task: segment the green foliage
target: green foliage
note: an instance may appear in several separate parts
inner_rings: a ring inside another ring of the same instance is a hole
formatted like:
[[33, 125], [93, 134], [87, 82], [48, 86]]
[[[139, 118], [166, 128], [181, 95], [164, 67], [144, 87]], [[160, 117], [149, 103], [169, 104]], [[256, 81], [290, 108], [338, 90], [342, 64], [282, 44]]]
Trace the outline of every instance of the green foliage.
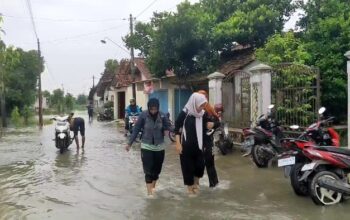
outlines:
[[310, 62], [311, 56], [306, 50], [305, 46], [301, 39], [295, 37], [295, 33], [290, 31], [283, 34], [278, 33], [268, 38], [268, 40], [264, 47], [257, 49], [256, 52], [257, 59], [261, 61], [270, 65], [274, 65], [285, 62], [290, 63], [294, 63], [305, 64]]
[[117, 69], [119, 66], [119, 62], [117, 60], [109, 59], [105, 62], [105, 73], [115, 73]]
[[79, 94], [81, 95], [78, 95], [76, 102], [76, 104], [81, 105], [86, 105], [87, 103], [87, 98], [89, 98], [85, 95], [83, 94]]
[[316, 101], [315, 91], [313, 87], [317, 74], [315, 70], [303, 65], [297, 64], [292, 64], [290, 65], [278, 65], [274, 66], [275, 73], [272, 76], [272, 103], [276, 104], [278, 120], [282, 123], [289, 124], [296, 123], [302, 126], [306, 126], [312, 123], [316, 117], [314, 110]]
[[346, 86], [347, 82], [346, 67], [346, 59], [343, 54], [350, 48], [350, 5], [348, 0], [331, 0], [327, 1], [309, 0], [305, 4], [300, 2], [301, 8], [306, 12], [299, 23], [299, 25], [303, 32], [303, 36], [305, 43], [305, 48], [312, 56], [310, 63], [320, 68], [320, 70], [322, 81], [322, 103], [330, 113], [339, 117], [343, 116], [345, 119], [347, 108], [347, 90]]
[[22, 111], [22, 115], [24, 119], [24, 124], [27, 125], [29, 124], [29, 118], [32, 117], [33, 112], [34, 111], [27, 106], [24, 106], [23, 110]]
[[109, 101], [104, 104], [104, 108], [113, 108], [114, 107], [114, 103], [111, 101]]
[[21, 124], [21, 118], [18, 107], [16, 106], [15, 106], [12, 111], [11, 114], [11, 122], [17, 127], [19, 127]]
[[72, 94], [68, 93], [67, 93], [65, 97], [65, 101], [64, 102], [66, 111], [70, 112], [71, 111], [73, 110], [75, 102], [75, 99]]
[[15, 106], [17, 106], [21, 109], [23, 109], [25, 105], [30, 106], [35, 102], [36, 92], [37, 79], [39, 75], [43, 70], [43, 60], [39, 59], [37, 51], [30, 51], [26, 52], [21, 49], [15, 49], [19, 55], [19, 62], [14, 69], [14, 70], [8, 73], [5, 79], [6, 94], [7, 104], [7, 109], [10, 110]]
[[61, 89], [58, 89], [54, 90], [52, 95], [51, 98], [51, 104], [54, 109], [59, 113], [63, 113], [64, 111], [64, 101], [65, 101], [64, 97], [64, 93]]
[[132, 46], [140, 51], [140, 55], [146, 57], [152, 73], [159, 77], [164, 75], [166, 69], [174, 69], [178, 77], [184, 79], [191, 74], [202, 73], [209, 73], [217, 68], [219, 63], [219, 51], [230, 51], [232, 48], [232, 42], [238, 42], [239, 44], [246, 45], [258, 46], [264, 43], [268, 36], [276, 32], [281, 31], [284, 21], [289, 18], [294, 6], [291, 0], [219, 0], [202, 0], [197, 3], [192, 5], [187, 1], [177, 5], [177, 13], [155, 13], [150, 23], [137, 23], [135, 27], [135, 33], [133, 37], [129, 35], [123, 39], [128, 47]]

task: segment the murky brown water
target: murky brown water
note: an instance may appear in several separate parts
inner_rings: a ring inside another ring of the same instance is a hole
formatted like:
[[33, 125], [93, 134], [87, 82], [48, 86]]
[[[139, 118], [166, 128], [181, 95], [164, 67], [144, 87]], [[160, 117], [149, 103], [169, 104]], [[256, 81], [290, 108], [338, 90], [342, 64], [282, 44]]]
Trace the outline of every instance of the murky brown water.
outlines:
[[248, 158], [242, 158], [237, 151], [236, 154], [217, 158], [216, 162], [220, 180], [220, 185], [215, 189], [208, 189], [208, 181], [205, 176], [202, 181], [201, 194], [195, 198], [188, 198], [182, 180], [178, 157], [172, 147], [167, 148], [166, 156], [156, 198], [152, 199], [146, 199], [139, 149], [135, 147], [130, 153], [124, 151], [125, 138], [118, 131], [114, 123], [101, 123], [95, 122], [86, 128], [87, 143], [85, 151], [76, 151], [74, 143], [69, 151], [60, 156], [52, 141], [54, 125], [45, 127], [42, 132], [25, 129], [11, 132], [1, 139], [0, 146], [0, 219], [152, 219], [274, 219], [278, 220], [291, 219], [349, 219], [350, 202], [331, 207], [323, 207], [315, 206], [310, 199], [295, 196], [287, 179], [283, 177], [282, 171], [276, 168], [264, 169], [257, 169]]

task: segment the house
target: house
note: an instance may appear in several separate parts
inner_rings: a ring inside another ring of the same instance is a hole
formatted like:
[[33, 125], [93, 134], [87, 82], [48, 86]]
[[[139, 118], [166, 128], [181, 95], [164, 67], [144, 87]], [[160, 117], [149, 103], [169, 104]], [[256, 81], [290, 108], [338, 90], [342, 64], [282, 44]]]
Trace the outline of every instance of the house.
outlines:
[[104, 104], [110, 101], [114, 102], [114, 94], [112, 90], [111, 91], [110, 86], [113, 80], [115, 74], [106, 72], [101, 74], [101, 77], [98, 83], [95, 87], [90, 90], [89, 99], [89, 100], [93, 100], [94, 106], [94, 107], [98, 112], [99, 110], [99, 109], [103, 108]]
[[[119, 69], [111, 84], [113, 88], [115, 100], [114, 105], [114, 114], [118, 116], [118, 120], [124, 118], [125, 110], [126, 106], [130, 103], [128, 101], [132, 96], [132, 83], [135, 83], [136, 89], [136, 98], [137, 104], [145, 110], [146, 109], [149, 98], [157, 98], [160, 102], [160, 110], [165, 113], [169, 113], [172, 120], [174, 120], [176, 116], [183, 108], [192, 92], [192, 90], [177, 79], [171, 70], [165, 70], [165, 76], [161, 78], [156, 78], [152, 75], [143, 58], [135, 58], [134, 62], [135, 64], [135, 81], [132, 82], [130, 62], [129, 60], [121, 60]], [[204, 77], [206, 84], [208, 80]]]
[[[48, 98], [47, 100], [47, 98], [43, 96], [42, 99], [42, 109], [44, 110], [49, 108]], [[37, 97], [34, 104], [34, 109], [37, 111], [39, 108], [39, 98]]]

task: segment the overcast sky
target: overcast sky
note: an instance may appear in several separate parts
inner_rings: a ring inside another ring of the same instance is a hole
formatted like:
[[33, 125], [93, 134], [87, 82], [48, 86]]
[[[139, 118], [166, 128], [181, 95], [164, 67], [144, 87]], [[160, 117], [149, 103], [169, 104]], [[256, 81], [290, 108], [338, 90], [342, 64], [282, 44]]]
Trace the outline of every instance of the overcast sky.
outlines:
[[[129, 31], [129, 22], [127, 19], [131, 12], [140, 21], [148, 21], [154, 11], [172, 11], [176, 10], [176, 5], [183, 0], [148, 0], [31, 0], [32, 9], [34, 16], [38, 35], [41, 42], [41, 48], [46, 64], [46, 68], [42, 76], [42, 83], [43, 89], [51, 91], [55, 89], [64, 87], [65, 92], [69, 92], [75, 95], [83, 93], [87, 94], [92, 84], [92, 76], [95, 75], [98, 79], [104, 68], [104, 61], [111, 58], [120, 59], [129, 57], [128, 53], [107, 40], [107, 45], [99, 42], [106, 37], [110, 38], [122, 47], [123, 43], [121, 37], [126, 35]], [[5, 31], [6, 35], [1, 34], [1, 39], [3, 39], [7, 45], [12, 45], [28, 50], [37, 48], [36, 40], [29, 14], [27, 6], [27, 0], [0, 0], [0, 11], [3, 15], [3, 22], [2, 27]], [[286, 25], [288, 29], [294, 25], [296, 19], [296, 16]], [[198, 0], [190, 0], [191, 3], [200, 1]]]

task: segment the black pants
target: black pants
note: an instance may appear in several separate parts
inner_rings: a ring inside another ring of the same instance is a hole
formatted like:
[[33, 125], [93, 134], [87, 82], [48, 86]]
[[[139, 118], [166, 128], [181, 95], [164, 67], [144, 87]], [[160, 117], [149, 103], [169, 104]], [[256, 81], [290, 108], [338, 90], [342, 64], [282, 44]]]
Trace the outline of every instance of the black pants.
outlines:
[[219, 183], [218, 178], [216, 170], [214, 161], [214, 157], [213, 152], [212, 153], [213, 147], [211, 146], [206, 146], [208, 147], [204, 147], [203, 153], [204, 155], [205, 165], [207, 172], [207, 173], [209, 180], [209, 187], [214, 187]]
[[194, 146], [188, 146], [184, 145], [183, 148], [182, 154], [180, 155], [181, 167], [183, 176], [184, 184], [190, 186], [194, 184], [194, 177], [196, 177], [200, 178], [203, 176], [204, 172], [204, 161], [203, 152], [196, 145]]
[[164, 150], [160, 151], [152, 151], [144, 149], [141, 149], [141, 157], [143, 165], [143, 169], [145, 174], [145, 179], [146, 183], [151, 183], [154, 181], [158, 180], [159, 176], [161, 172], [162, 166], [164, 159], [165, 152]]

